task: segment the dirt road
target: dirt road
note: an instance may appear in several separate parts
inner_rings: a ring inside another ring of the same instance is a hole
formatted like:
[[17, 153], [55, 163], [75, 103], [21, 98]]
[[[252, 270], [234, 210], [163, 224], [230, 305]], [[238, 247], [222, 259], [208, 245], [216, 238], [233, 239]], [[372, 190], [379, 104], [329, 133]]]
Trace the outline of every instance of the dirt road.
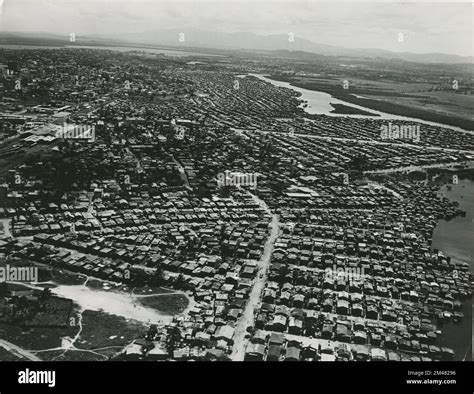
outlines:
[[2, 339], [0, 339], [0, 346], [20, 358], [26, 358], [31, 361], [43, 361], [29, 351], [22, 348], [12, 343]]
[[278, 215], [272, 213], [263, 200], [252, 194], [252, 198], [272, 217], [270, 224], [270, 233], [264, 246], [264, 250], [262, 256], [257, 265], [258, 269], [257, 276], [249, 294], [249, 299], [235, 328], [233, 350], [230, 357], [234, 361], [243, 361], [248, 341], [245, 337], [247, 333], [246, 328], [254, 325], [254, 311], [260, 303], [263, 289], [266, 281], [268, 269], [274, 247], [275, 240], [277, 239], [279, 232], [279, 219]]

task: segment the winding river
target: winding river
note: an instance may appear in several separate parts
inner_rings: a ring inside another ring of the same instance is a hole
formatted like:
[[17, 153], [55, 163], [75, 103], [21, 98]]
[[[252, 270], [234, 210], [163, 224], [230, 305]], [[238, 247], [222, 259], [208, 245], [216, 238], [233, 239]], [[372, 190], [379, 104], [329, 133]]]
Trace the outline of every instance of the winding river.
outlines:
[[[304, 109], [308, 114], [325, 115], [333, 117], [371, 118], [376, 119], [399, 120], [416, 122], [435, 126], [447, 128], [458, 131], [471, 134], [472, 133], [461, 128], [415, 118], [396, 115], [383, 112], [361, 106], [338, 99], [325, 92], [307, 89], [295, 86], [290, 83], [271, 79], [261, 74], [249, 73], [248, 76], [252, 76], [276, 86], [291, 89], [301, 94], [300, 99], [307, 101], [308, 106]], [[330, 104], [341, 104], [378, 115], [379, 116], [347, 114], [339, 114], [330, 112], [335, 108]]]

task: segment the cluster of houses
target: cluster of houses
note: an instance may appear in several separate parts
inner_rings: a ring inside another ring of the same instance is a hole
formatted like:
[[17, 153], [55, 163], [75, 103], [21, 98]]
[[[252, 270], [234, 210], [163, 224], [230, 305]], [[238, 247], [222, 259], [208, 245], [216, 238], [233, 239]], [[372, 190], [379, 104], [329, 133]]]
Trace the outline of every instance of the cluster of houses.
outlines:
[[[430, 361], [443, 358], [448, 359], [452, 357], [452, 349], [430, 345], [426, 347], [426, 353], [418, 354], [406, 352], [400, 352], [391, 347], [391, 339], [387, 335], [386, 348], [380, 348], [375, 345], [369, 346], [358, 343], [348, 343], [326, 338], [321, 339], [313, 338], [302, 338], [294, 335], [262, 330], [257, 330], [252, 337], [246, 351], [245, 359], [249, 361], [369, 361]], [[341, 337], [346, 330], [345, 326], [341, 325], [338, 330]]]
[[[400, 127], [418, 125], [420, 132], [419, 141], [409, 138], [403, 138], [392, 140], [385, 140], [385, 142], [396, 143], [406, 143], [423, 146], [431, 146], [454, 149], [465, 150], [472, 150], [474, 146], [474, 137], [468, 133], [461, 133], [451, 129], [432, 125], [405, 120], [391, 120], [371, 118], [338, 117], [336, 122], [333, 117], [325, 115], [319, 115], [315, 121], [306, 120], [306, 122], [291, 122], [292, 132], [309, 136], [307, 137], [315, 136], [324, 139], [336, 138], [358, 140], [368, 143], [371, 141], [384, 142], [381, 136], [381, 127], [397, 126]], [[402, 146], [395, 146], [399, 150]], [[371, 148], [377, 146], [371, 145]]]
[[[437, 359], [451, 359], [455, 356], [452, 349], [437, 344], [442, 333], [439, 329], [447, 320], [461, 323], [464, 316], [461, 310], [464, 301], [472, 295], [471, 276], [468, 264], [454, 261], [439, 251], [432, 251], [424, 238], [413, 234], [420, 234], [420, 228], [414, 227], [410, 230], [398, 227], [389, 230], [377, 229], [376, 220], [370, 221], [370, 225], [345, 227], [323, 225], [324, 220], [318, 220], [318, 224], [293, 223], [283, 228], [283, 234], [276, 240], [266, 284], [261, 296], [262, 302], [255, 316], [255, 329], [296, 337], [296, 341], [305, 339], [326, 340], [349, 345], [360, 345], [368, 350], [379, 347], [384, 354], [383, 359], [390, 360], [410, 356]], [[247, 351], [248, 358], [267, 359], [284, 358], [284, 351], [253, 340]]]
[[[246, 358], [253, 360], [433, 360], [454, 358], [453, 350], [441, 345], [439, 325], [446, 321], [462, 322], [462, 304], [471, 294], [469, 267], [431, 249], [433, 232], [439, 219], [456, 217], [462, 213], [456, 204], [437, 195], [438, 186], [405, 174], [383, 174], [384, 170], [451, 163], [459, 166], [473, 159], [465, 150], [473, 146], [473, 136], [423, 124], [419, 141], [380, 141], [380, 129], [384, 120], [304, 115], [296, 92], [276, 87], [253, 76], [241, 76], [242, 69], [255, 71], [256, 66], [225, 63], [199, 64], [176, 60], [180, 67], [159, 56], [143, 63], [143, 55], [78, 49], [48, 52], [22, 51], [16, 71], [27, 78], [20, 94], [11, 86], [2, 86], [4, 108], [24, 111], [21, 119], [9, 116], [8, 134], [24, 142], [4, 141], [0, 155], [32, 149], [40, 143], [51, 148], [46, 156], [34, 157], [7, 171], [0, 187], [0, 219], [14, 238], [0, 238], [0, 248], [14, 257], [121, 283], [164, 285], [189, 291], [194, 302], [187, 314], [175, 316], [172, 323], [133, 342], [121, 356], [129, 358], [196, 360], [227, 359], [232, 352], [238, 326], [257, 280], [263, 285], [253, 323], [246, 333]], [[52, 138], [54, 126], [63, 123], [95, 126], [94, 140], [82, 141]], [[217, 176], [227, 171], [258, 175], [255, 188], [218, 187]], [[278, 216], [279, 230], [267, 271], [259, 273], [272, 216]], [[35, 93], [45, 102], [28, 108], [21, 100]], [[45, 89], [42, 79], [58, 88]]]

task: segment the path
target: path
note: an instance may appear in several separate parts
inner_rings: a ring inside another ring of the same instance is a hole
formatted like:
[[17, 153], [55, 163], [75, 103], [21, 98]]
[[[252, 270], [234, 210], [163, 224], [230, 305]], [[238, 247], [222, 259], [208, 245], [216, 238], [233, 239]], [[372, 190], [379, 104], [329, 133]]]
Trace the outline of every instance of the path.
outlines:
[[26, 358], [30, 360], [31, 361], [43, 361], [29, 351], [24, 349], [12, 343], [2, 339], [0, 339], [0, 346], [2, 347], [16, 356], [22, 358]]

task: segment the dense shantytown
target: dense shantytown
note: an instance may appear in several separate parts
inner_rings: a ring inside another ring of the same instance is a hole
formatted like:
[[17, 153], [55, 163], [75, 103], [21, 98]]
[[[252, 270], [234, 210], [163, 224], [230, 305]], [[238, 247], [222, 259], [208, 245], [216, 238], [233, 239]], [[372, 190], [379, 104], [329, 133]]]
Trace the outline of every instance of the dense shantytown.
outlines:
[[[376, 108], [364, 110], [347, 102], [331, 113], [316, 113], [312, 102], [297, 89], [288, 88], [288, 81], [315, 76], [304, 64], [285, 59], [245, 56], [192, 54], [176, 56], [137, 49], [122, 51], [89, 48], [31, 49], [0, 48], [0, 261], [3, 268], [0, 284], [0, 358], [7, 360], [104, 360], [421, 361], [463, 359], [467, 350], [455, 333], [472, 322], [464, 318], [472, 298], [470, 266], [434, 244], [437, 224], [465, 217], [467, 212], [445, 194], [462, 188], [473, 179], [474, 135], [460, 127], [401, 116], [386, 117]], [[340, 95], [348, 95], [338, 64], [320, 63], [317, 71], [335, 76]], [[409, 83], [442, 77], [413, 70]], [[456, 94], [473, 94], [462, 83]]]

